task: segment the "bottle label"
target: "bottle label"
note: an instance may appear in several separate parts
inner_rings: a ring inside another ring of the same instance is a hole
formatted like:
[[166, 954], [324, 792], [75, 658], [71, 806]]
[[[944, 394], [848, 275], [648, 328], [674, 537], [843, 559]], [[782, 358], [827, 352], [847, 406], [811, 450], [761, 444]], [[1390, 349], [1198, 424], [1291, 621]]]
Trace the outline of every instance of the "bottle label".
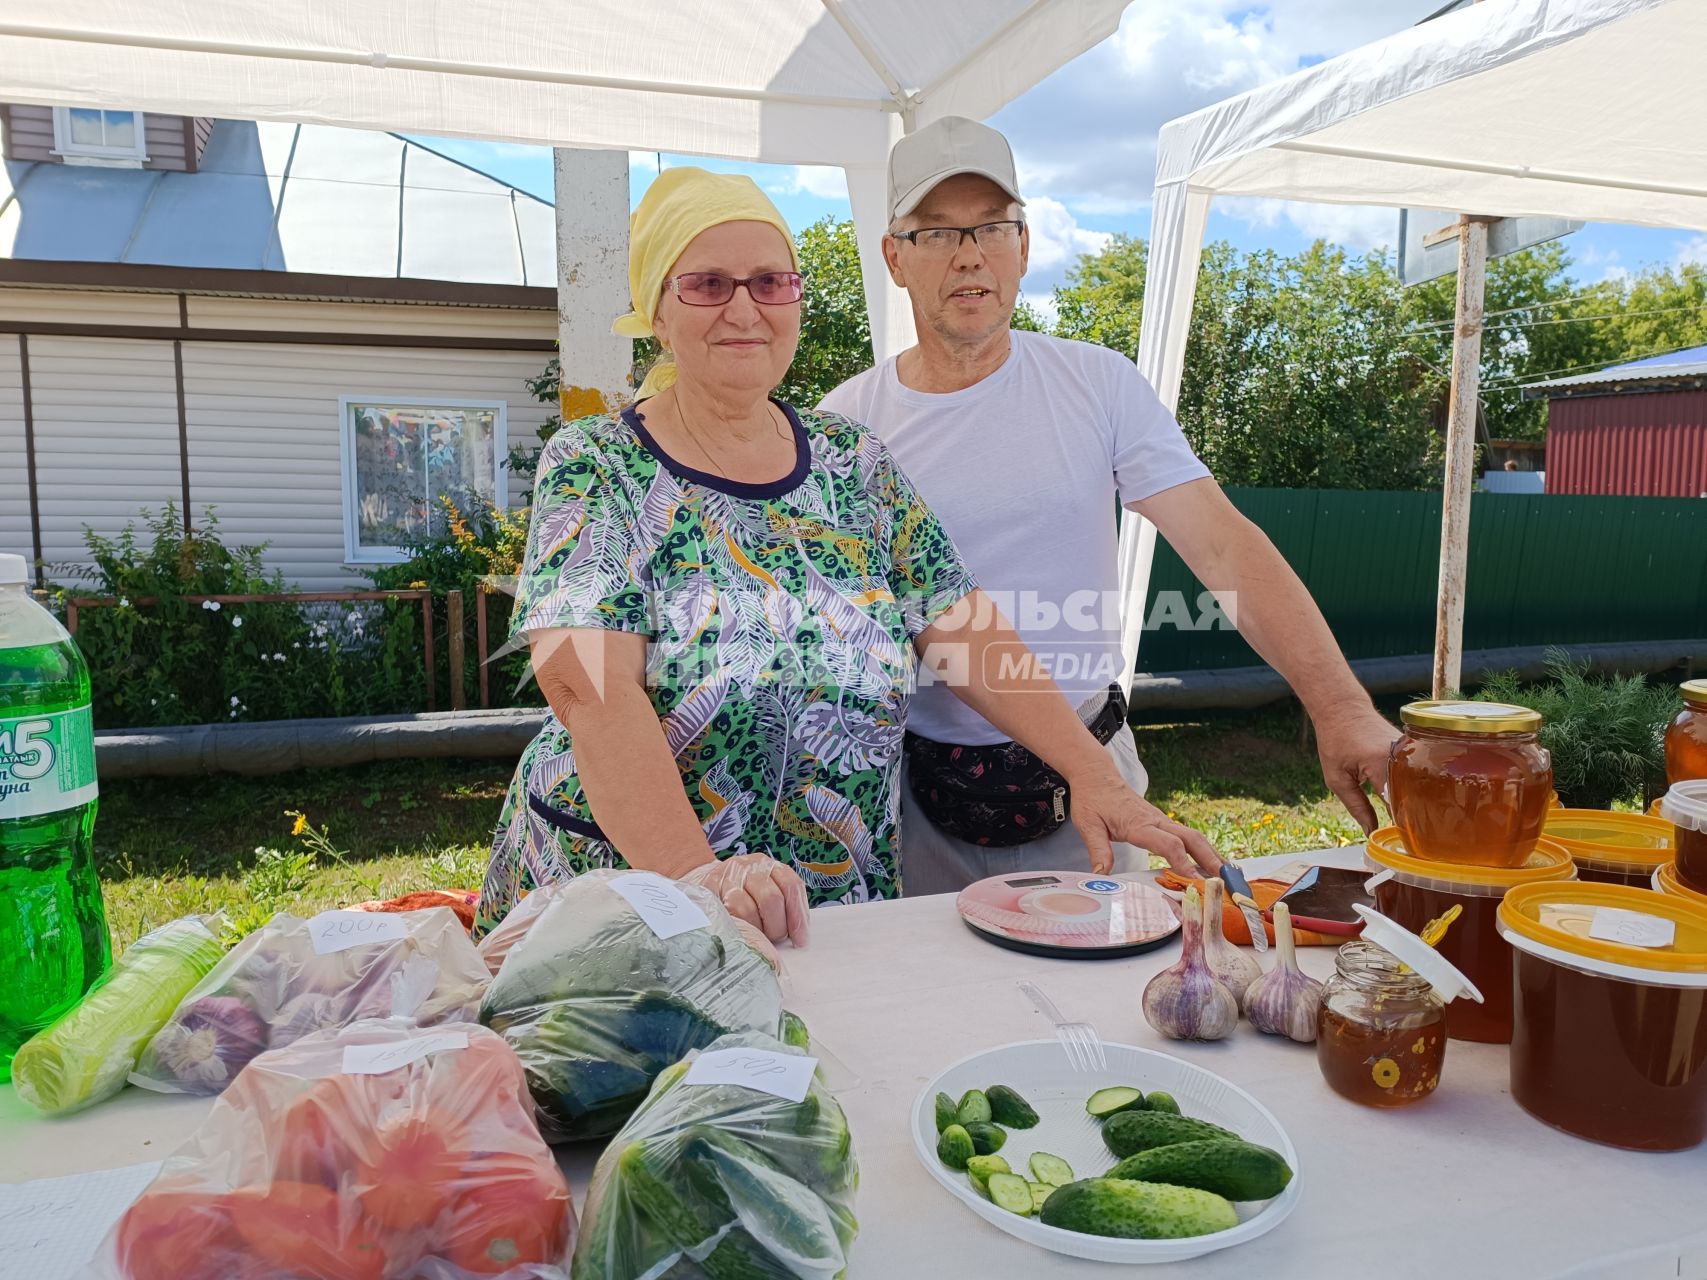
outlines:
[[0, 715], [0, 820], [27, 818], [77, 808], [97, 798], [94, 738], [91, 707], [86, 705], [66, 711], [17, 717]]

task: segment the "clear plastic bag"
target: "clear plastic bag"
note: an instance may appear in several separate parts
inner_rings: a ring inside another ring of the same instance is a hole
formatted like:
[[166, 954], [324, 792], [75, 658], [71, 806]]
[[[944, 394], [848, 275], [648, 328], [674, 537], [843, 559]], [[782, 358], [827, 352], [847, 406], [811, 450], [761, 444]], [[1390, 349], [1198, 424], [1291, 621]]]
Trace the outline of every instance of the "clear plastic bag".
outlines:
[[[535, 1129], [521, 1065], [499, 1037], [472, 1023], [429, 1029], [393, 1018], [315, 1034], [256, 1058], [103, 1241], [88, 1274], [91, 1280], [466, 1280], [470, 1277], [562, 1277], [575, 1223], [569, 1190], [553, 1157]], [[386, 1069], [371, 1074], [345, 1070], [362, 1064]]]
[[143, 1048], [166, 1022], [183, 997], [226, 954], [217, 934], [220, 919], [190, 916], [168, 922], [133, 942], [114, 966], [75, 1006], [20, 1047], [11, 1067], [16, 1094], [29, 1105], [48, 1114], [70, 1114], [121, 1091]]
[[659, 1075], [645, 1101], [600, 1157], [588, 1193], [572, 1271], [573, 1280], [834, 1280], [844, 1274], [858, 1226], [853, 1210], [859, 1173], [846, 1116], [817, 1073], [800, 1104], [740, 1085], [687, 1083], [692, 1064], [703, 1055], [727, 1049], [750, 1049], [797, 1056], [801, 1051], [759, 1034], [727, 1035]]
[[[603, 1137], [616, 1132], [645, 1096], [655, 1076], [689, 1052], [733, 1031], [757, 1031], [776, 1036], [783, 1030], [782, 994], [777, 975], [712, 895], [696, 886], [665, 883], [705, 916], [707, 924], [663, 938], [612, 884], [647, 873], [595, 871], [524, 899], [524, 904], [547, 893], [492, 979], [480, 1010], [480, 1021], [506, 1037], [525, 1067], [548, 1142]], [[500, 938], [508, 920], [487, 939]]]
[[309, 919], [282, 913], [242, 941], [190, 991], [141, 1055], [129, 1079], [137, 1085], [163, 1092], [218, 1093], [260, 1052], [287, 1046], [307, 1034], [371, 1018], [406, 1017], [421, 1025], [473, 1020], [488, 972], [456, 916], [446, 907], [391, 914], [328, 911]]

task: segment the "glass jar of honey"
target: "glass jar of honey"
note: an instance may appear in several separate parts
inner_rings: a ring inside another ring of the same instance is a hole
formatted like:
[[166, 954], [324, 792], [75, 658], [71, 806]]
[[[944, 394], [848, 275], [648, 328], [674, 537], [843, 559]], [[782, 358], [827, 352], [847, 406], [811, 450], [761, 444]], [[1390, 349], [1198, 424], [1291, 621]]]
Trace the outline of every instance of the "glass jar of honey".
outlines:
[[1518, 885], [1575, 879], [1577, 871], [1567, 850], [1543, 837], [1523, 865], [1510, 869], [1431, 863], [1410, 856], [1398, 828], [1387, 827], [1368, 836], [1365, 858], [1375, 875], [1371, 880], [1378, 912], [1416, 934], [1457, 907], [1459, 913], [1434, 944], [1436, 951], [1466, 976], [1483, 995], [1483, 1001], [1454, 1000], [1445, 1009], [1445, 1028], [1450, 1039], [1508, 1044], [1512, 1033], [1512, 951], [1497, 929], [1498, 906], [1508, 890]]
[[1680, 688], [1686, 706], [1669, 724], [1664, 738], [1665, 761], [1668, 784], [1696, 778], [1707, 778], [1707, 678], [1685, 681]]
[[1388, 794], [1395, 824], [1402, 830], [1410, 855], [1428, 861], [1499, 867], [1519, 867], [1532, 852], [1541, 833], [1553, 788], [1549, 753], [1537, 741], [1542, 717], [1531, 709], [1503, 704], [1467, 702], [1413, 702], [1400, 710], [1405, 731], [1391, 749]]
[[1676, 851], [1673, 872], [1683, 887], [1697, 893], [1707, 894], [1707, 778], [1682, 780], [1671, 786], [1661, 804], [1661, 815], [1674, 825]]
[[1707, 1139], [1707, 907], [1686, 898], [1618, 885], [1570, 882], [1525, 886], [1509, 891], [1499, 909], [1499, 928], [1515, 951], [1514, 1028], [1509, 1056], [1512, 1099], [1537, 1118], [1572, 1135], [1613, 1146], [1646, 1151], [1682, 1151]]
[[1445, 1006], [1424, 977], [1406, 970], [1394, 956], [1370, 942], [1354, 941], [1340, 947], [1334, 976], [1326, 982], [1318, 1016], [1317, 1057], [1323, 1077], [1338, 1094], [1363, 1105], [1385, 1108], [1409, 1105], [1431, 1094], [1438, 1084], [1446, 1047]]

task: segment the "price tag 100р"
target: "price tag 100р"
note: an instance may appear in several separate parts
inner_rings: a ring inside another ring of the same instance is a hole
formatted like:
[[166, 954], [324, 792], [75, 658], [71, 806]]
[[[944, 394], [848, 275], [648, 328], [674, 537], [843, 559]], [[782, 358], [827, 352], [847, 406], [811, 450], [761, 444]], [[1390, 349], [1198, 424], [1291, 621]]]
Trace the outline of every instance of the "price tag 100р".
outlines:
[[687, 1085], [736, 1085], [772, 1095], [797, 1104], [805, 1100], [817, 1065], [816, 1058], [757, 1049], [736, 1048], [702, 1053], [691, 1065], [684, 1079]]

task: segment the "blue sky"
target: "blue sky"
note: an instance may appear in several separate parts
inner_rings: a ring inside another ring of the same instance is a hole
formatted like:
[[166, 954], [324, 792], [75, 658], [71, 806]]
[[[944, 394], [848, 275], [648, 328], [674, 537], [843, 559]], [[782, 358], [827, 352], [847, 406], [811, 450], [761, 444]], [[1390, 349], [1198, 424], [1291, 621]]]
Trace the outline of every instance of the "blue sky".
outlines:
[[[1046, 298], [1080, 252], [1096, 250], [1115, 231], [1147, 237], [1156, 133], [1163, 122], [1409, 26], [1439, 7], [1442, 0], [1278, 0], [1254, 5], [1248, 0], [1134, 0], [1115, 35], [1021, 96], [991, 120], [1013, 142], [1033, 233], [1032, 269], [1025, 286], [1028, 296]], [[1292, 254], [1321, 237], [1358, 251], [1393, 243], [1398, 228], [1396, 211], [1261, 200], [1218, 202], [1211, 214], [1209, 238]], [[1568, 239], [1577, 277], [1589, 282], [1650, 265], [1707, 260], [1707, 235], [1594, 223]], [[796, 229], [826, 215], [849, 216], [840, 170], [744, 164], [664, 154], [662, 164], [693, 164], [751, 175], [768, 190]], [[423, 141], [547, 199], [551, 196], [551, 153], [542, 148], [448, 139]], [[659, 156], [631, 152], [631, 190], [636, 201], [658, 172]]]

